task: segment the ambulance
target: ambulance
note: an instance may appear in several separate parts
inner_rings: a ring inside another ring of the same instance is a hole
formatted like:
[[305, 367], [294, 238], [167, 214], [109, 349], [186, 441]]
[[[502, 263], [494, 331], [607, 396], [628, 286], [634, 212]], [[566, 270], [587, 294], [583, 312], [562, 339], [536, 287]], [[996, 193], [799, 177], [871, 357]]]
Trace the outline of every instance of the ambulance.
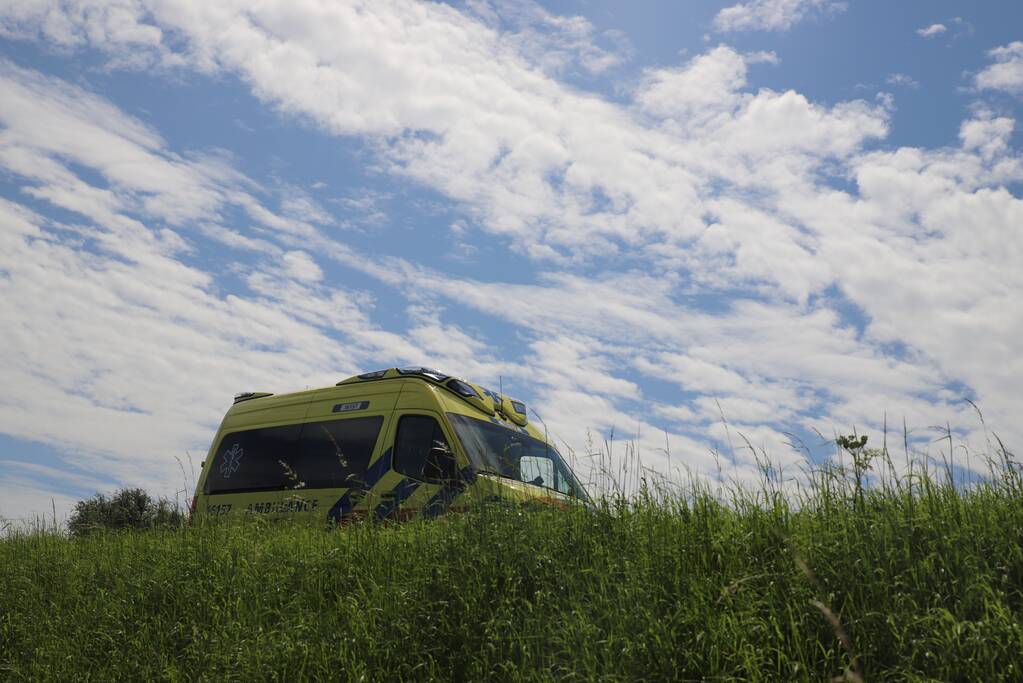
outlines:
[[192, 518], [255, 516], [277, 519], [288, 518], [343, 524], [358, 520], [404, 520], [414, 517], [432, 517], [449, 510], [461, 510], [478, 501], [528, 501], [565, 506], [589, 501], [586, 492], [547, 434], [529, 420], [525, 404], [489, 389], [421, 366], [381, 370], [350, 377], [332, 387], [282, 394], [250, 392], [237, 395], [222, 422], [203, 465], [192, 504]]

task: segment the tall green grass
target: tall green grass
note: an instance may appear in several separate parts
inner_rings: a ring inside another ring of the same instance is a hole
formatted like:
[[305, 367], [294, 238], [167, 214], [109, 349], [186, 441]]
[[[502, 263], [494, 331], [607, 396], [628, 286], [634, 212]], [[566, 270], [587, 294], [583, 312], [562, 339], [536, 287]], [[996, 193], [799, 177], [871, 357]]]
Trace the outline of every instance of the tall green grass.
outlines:
[[0, 677], [15, 680], [277, 680], [311, 678], [350, 680], [446, 679], [681, 680], [1023, 680], [1023, 488], [1013, 463], [1007, 461], [989, 480], [966, 487], [919, 473], [872, 488], [836, 469], [818, 470], [802, 491], [782, 493], [768, 482], [754, 492], [733, 488], [724, 496], [695, 483], [682, 491], [643, 491], [633, 498], [609, 497], [584, 510], [492, 506], [427, 522], [363, 525], [331, 530], [283, 524], [211, 525], [180, 530], [110, 533], [75, 539], [52, 533], [17, 534], [0, 542]]

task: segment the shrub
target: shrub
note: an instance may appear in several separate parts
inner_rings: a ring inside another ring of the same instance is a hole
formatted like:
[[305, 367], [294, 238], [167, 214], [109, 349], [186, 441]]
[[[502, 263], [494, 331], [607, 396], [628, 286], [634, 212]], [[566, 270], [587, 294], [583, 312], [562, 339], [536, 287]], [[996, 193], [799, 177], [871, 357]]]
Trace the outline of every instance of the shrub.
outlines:
[[77, 502], [69, 520], [69, 530], [73, 536], [83, 536], [100, 529], [147, 529], [159, 527], [181, 527], [184, 521], [184, 515], [177, 507], [164, 498], [153, 499], [145, 490], [138, 488], [119, 490], [109, 497], [99, 492], [90, 499]]

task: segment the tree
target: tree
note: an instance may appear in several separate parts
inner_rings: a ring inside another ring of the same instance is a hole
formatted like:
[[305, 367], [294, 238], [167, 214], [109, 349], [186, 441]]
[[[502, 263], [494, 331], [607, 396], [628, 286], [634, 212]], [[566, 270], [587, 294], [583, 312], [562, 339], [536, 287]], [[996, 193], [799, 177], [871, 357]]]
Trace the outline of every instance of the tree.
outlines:
[[179, 528], [184, 522], [184, 516], [180, 510], [164, 498], [154, 499], [141, 488], [124, 488], [109, 496], [99, 493], [89, 499], [77, 502], [69, 520], [69, 530], [73, 536], [83, 536], [100, 529], [149, 529], [159, 527]]

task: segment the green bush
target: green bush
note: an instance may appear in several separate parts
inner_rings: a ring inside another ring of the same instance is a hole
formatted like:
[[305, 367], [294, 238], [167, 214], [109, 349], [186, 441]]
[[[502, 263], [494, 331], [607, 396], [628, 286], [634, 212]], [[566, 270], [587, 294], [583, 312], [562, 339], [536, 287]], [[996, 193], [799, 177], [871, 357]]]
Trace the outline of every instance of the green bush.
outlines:
[[181, 527], [184, 521], [184, 516], [178, 508], [165, 499], [154, 499], [141, 488], [124, 488], [109, 496], [99, 493], [87, 500], [79, 501], [75, 506], [68, 524], [72, 536], [80, 537], [101, 529], [149, 529], [159, 527]]

